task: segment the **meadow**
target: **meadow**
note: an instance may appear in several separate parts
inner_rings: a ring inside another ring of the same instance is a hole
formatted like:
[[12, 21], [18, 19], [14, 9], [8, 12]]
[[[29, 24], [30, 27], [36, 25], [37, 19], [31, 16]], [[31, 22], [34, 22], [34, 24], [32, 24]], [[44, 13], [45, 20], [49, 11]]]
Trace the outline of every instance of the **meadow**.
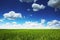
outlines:
[[0, 40], [60, 40], [60, 29], [0, 29]]

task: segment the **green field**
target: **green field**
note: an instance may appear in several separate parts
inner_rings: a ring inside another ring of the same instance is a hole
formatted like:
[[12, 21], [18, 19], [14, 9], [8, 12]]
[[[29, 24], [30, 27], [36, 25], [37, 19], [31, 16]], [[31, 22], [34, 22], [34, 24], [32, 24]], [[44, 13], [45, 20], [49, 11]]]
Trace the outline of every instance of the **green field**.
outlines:
[[39, 29], [41, 30], [37, 29], [30, 29], [32, 30], [28, 29], [30, 30], [26, 29], [22, 29], [18, 30], [20, 29], [12, 30], [14, 29], [9, 30], [5, 30], [1, 29], [0, 32], [0, 40], [60, 40], [60, 29]]

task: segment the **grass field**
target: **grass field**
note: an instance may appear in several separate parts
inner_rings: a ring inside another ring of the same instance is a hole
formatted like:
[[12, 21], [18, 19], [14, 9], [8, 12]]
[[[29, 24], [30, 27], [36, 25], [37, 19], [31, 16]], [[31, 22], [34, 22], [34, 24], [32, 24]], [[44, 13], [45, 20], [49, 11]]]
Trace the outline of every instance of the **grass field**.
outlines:
[[30, 30], [31, 29], [27, 30], [29, 29], [24, 30], [26, 29], [22, 29], [18, 30], [20, 29], [12, 30], [14, 29], [8, 30], [2, 30], [4, 29], [0, 30], [0, 40], [60, 40], [60, 29], [39, 29], [41, 30], [37, 29], [32, 29]]

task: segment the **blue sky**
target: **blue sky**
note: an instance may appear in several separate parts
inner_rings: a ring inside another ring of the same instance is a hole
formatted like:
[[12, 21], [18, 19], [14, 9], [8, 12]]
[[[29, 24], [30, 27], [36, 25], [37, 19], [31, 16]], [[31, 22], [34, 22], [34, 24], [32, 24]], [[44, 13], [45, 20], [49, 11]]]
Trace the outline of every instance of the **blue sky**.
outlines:
[[[36, 23], [34, 22], [41, 23], [41, 20], [45, 20], [46, 22], [45, 21], [44, 25], [47, 25], [48, 21], [49, 22], [53, 23], [51, 22], [54, 21], [54, 20], [59, 22], [59, 26], [60, 24], [60, 2], [59, 4], [60, 1], [58, 0], [54, 1], [56, 0], [51, 1], [53, 0], [35, 0], [37, 1], [33, 0], [0, 0], [0, 23], [3, 25], [7, 23], [17, 22], [15, 23], [20, 24], [24, 24], [26, 22], [30, 23], [28, 22], [32, 23], [32, 22]], [[51, 25], [53, 25], [52, 23]], [[34, 1], [35, 1], [35, 2], [34, 3]], [[57, 6], [57, 4], [58, 4], [58, 5]], [[4, 22], [1, 22], [2, 21]], [[55, 25], [55, 24], [54, 23], [54, 25]]]

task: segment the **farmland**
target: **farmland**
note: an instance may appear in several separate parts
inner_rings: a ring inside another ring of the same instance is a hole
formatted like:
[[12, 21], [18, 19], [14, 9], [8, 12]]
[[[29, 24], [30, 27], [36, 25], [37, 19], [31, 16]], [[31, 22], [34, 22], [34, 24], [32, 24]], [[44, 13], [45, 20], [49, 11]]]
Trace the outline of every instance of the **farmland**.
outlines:
[[60, 29], [13, 29], [15, 30], [11, 29], [0, 29], [0, 40], [60, 40]]

